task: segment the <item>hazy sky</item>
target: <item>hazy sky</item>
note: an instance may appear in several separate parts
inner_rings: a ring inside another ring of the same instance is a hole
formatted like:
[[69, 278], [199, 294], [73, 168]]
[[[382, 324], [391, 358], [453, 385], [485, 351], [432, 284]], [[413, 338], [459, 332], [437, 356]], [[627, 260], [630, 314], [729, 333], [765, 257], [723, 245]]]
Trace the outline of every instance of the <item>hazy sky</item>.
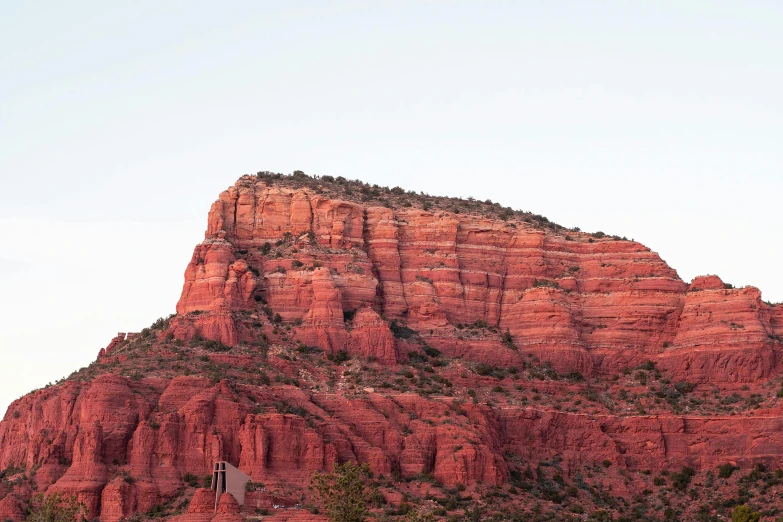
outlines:
[[545, 215], [560, 224], [633, 237], [657, 251], [687, 280], [701, 273], [717, 273], [734, 285], [758, 285], [767, 300], [783, 301], [783, 278], [780, 274], [783, 174], [783, 3], [776, 1], [619, 1], [241, 2], [0, 2], [0, 229], [0, 409], [24, 393], [88, 364], [118, 331], [136, 331], [174, 310], [189, 257], [204, 231], [209, 204], [242, 174], [262, 170], [336, 175], [436, 194], [490, 199]]

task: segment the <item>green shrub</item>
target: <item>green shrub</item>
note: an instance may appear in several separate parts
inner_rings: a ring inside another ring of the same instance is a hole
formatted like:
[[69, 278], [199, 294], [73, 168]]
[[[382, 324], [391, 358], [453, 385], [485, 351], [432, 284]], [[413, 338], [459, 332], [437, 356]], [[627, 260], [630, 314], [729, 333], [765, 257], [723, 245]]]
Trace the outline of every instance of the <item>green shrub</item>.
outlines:
[[678, 382], [674, 384], [675, 390], [681, 394], [691, 393], [695, 387], [694, 383], [684, 382]]
[[650, 360], [646, 360], [641, 364], [637, 367], [638, 370], [651, 371], [655, 370], [656, 363]]
[[414, 330], [403, 325], [399, 324], [397, 320], [393, 320], [390, 324], [390, 329], [393, 334], [396, 338], [407, 339], [413, 338], [418, 336], [418, 333]]
[[29, 522], [75, 522], [82, 519], [86, 512], [86, 506], [82, 503], [80, 503], [75, 495], [67, 496], [57, 493], [46, 496], [40, 492], [31, 499], [30, 513], [26, 520]]
[[494, 377], [498, 379], [502, 379], [506, 377], [506, 371], [502, 368], [482, 363], [478, 363], [475, 368], [475, 373], [481, 376], [490, 376]]
[[423, 350], [426, 355], [430, 357], [438, 357], [442, 354], [441, 353], [440, 351], [434, 348], [429, 346], [424, 346]]
[[222, 343], [218, 341], [212, 340], [208, 340], [203, 342], [202, 346], [205, 349], [212, 352], [226, 352], [231, 350], [231, 347]]
[[250, 479], [246, 484], [245, 488], [246, 492], [253, 492], [260, 488], [263, 488], [265, 484], [261, 483], [254, 482]]
[[350, 357], [346, 350], [342, 349], [334, 353], [327, 356], [328, 359], [336, 364], [341, 364], [346, 361], [350, 359]]
[[719, 478], [726, 479], [730, 477], [737, 468], [730, 463], [726, 463], [718, 467], [719, 472], [718, 473]]
[[317, 473], [312, 477], [310, 487], [317, 495], [324, 509], [325, 513], [331, 522], [364, 522], [369, 514], [368, 504], [372, 495], [370, 489], [366, 486], [369, 476], [369, 468], [367, 464], [357, 465], [349, 461], [341, 465], [335, 465], [334, 472], [327, 474]]
[[680, 472], [671, 473], [672, 487], [679, 491], [685, 491], [690, 483], [693, 476], [695, 476], [695, 470], [687, 466], [682, 468]]
[[184, 474], [183, 480], [188, 486], [193, 487], [198, 487], [199, 484], [197, 476], [192, 473], [188, 472]]
[[323, 352], [323, 350], [317, 347], [300, 344], [297, 349], [298, 353], [305, 355], [310, 354], [314, 354]]
[[740, 505], [736, 506], [732, 512], [731, 517], [732, 522], [759, 522], [761, 517], [760, 513], [752, 511], [747, 505]]
[[544, 287], [560, 289], [560, 285], [556, 281], [548, 280], [543, 280], [535, 279], [533, 283], [534, 288]]

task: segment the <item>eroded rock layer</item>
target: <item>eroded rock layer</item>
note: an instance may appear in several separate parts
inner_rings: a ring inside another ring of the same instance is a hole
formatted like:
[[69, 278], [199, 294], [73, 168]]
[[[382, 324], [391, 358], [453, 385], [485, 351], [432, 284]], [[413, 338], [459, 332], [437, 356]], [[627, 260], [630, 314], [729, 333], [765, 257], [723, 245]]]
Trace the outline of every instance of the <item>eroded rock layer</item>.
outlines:
[[[493, 220], [479, 216], [406, 208], [365, 207], [352, 201], [331, 199], [306, 188], [294, 189], [270, 185], [247, 177], [222, 194], [210, 211], [207, 238], [196, 250], [186, 273], [185, 287], [176, 311], [181, 315], [198, 313], [189, 331], [234, 346], [243, 335], [230, 312], [259, 310], [264, 302], [285, 321], [302, 321], [299, 335], [303, 341], [331, 351], [346, 346], [364, 346], [366, 356], [378, 349], [386, 360], [392, 350], [383, 340], [349, 343], [343, 315], [368, 308], [387, 319], [403, 321], [416, 330], [452, 331], [455, 325], [480, 322], [509, 332], [520, 353], [532, 353], [563, 371], [613, 371], [639, 360], [652, 359], [673, 370], [678, 380], [748, 382], [771, 376], [779, 367], [776, 311], [761, 300], [761, 293], [754, 288], [728, 289], [717, 277], [699, 278], [689, 288], [658, 255], [637, 242], [537, 228], [523, 222]], [[302, 247], [284, 258], [264, 255], [262, 246], [289, 241]], [[361, 312], [358, 326], [372, 320], [367, 312]], [[515, 353], [502, 354], [513, 364]]]

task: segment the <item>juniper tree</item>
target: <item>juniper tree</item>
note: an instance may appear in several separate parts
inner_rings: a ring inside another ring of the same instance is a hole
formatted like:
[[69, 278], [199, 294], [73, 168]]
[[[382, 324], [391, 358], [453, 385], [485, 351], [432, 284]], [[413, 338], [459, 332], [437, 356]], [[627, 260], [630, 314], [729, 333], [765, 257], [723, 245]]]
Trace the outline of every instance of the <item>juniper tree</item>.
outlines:
[[40, 494], [35, 495], [32, 500], [29, 516], [26, 518], [27, 522], [75, 522], [82, 519], [82, 517], [85, 513], [85, 507], [83, 503], [79, 503], [75, 495], [65, 496], [59, 493], [54, 493], [47, 496]]
[[347, 462], [341, 465], [335, 465], [333, 472], [327, 474], [317, 473], [312, 477], [310, 488], [315, 491], [328, 519], [333, 522], [364, 522], [369, 513], [368, 504], [371, 490], [365, 484], [369, 476], [369, 466], [365, 464], [357, 465], [351, 462]]

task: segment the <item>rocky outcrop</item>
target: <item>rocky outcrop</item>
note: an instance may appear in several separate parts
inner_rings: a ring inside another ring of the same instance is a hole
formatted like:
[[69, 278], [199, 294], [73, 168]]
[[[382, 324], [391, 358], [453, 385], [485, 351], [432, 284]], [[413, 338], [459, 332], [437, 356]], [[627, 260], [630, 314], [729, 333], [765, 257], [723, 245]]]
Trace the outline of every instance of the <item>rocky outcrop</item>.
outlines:
[[286, 476], [295, 475], [308, 478], [314, 472], [332, 468], [337, 461], [337, 455], [334, 446], [326, 443], [323, 436], [316, 430], [308, 427], [304, 419], [300, 417], [279, 415], [251, 416], [246, 419], [238, 433], [240, 450], [239, 459], [239, 467], [255, 479], [266, 481], [275, 476]]
[[310, 279], [310, 288], [312, 295], [310, 307], [302, 320], [303, 326], [298, 337], [304, 342], [321, 348], [328, 352], [333, 353], [344, 348], [348, 336], [345, 326], [342, 293], [336, 286], [328, 268], [319, 267], [314, 270]]
[[386, 364], [394, 364], [399, 361], [399, 355], [394, 337], [387, 323], [371, 308], [365, 307], [355, 313], [347, 349], [350, 354], [365, 358], [371, 358]]
[[752, 383], [771, 376], [779, 369], [781, 352], [772, 334], [770, 307], [761, 301], [761, 293], [757, 288], [727, 289], [718, 278], [695, 279], [685, 299], [676, 334], [671, 344], [660, 356], [662, 367], [670, 369], [676, 376], [693, 381], [706, 382], [719, 380]]
[[234, 311], [250, 309], [254, 306], [253, 295], [257, 279], [245, 260], [235, 258], [234, 248], [230, 243], [220, 238], [223, 234], [218, 234], [215, 238], [209, 239], [197, 247], [186, 271], [182, 297], [177, 306], [177, 313], [182, 315], [193, 314], [197, 315], [192, 328], [177, 332], [182, 336], [189, 338], [197, 333], [207, 338], [233, 345], [238, 341], [237, 332], [231, 313]]
[[110, 343], [107, 347], [101, 349], [98, 356], [99, 358], [109, 354], [125, 342], [127, 334], [125, 333], [119, 333]]
[[233, 496], [229, 493], [224, 493], [218, 501], [217, 514], [213, 519], [213, 522], [244, 522], [246, 518], [241, 515], [241, 507]]
[[4, 520], [23, 520], [27, 513], [25, 509], [24, 504], [15, 494], [9, 494], [0, 500], [0, 517]]
[[[375, 478], [400, 484], [434, 482], [449, 488], [502, 486], [523, 469], [548, 459], [575, 476], [598, 463], [622, 470], [660, 470], [686, 465], [705, 470], [729, 461], [742, 466], [783, 464], [782, 405], [774, 400], [774, 379], [780, 375], [783, 340], [783, 307], [765, 303], [756, 288], [733, 289], [713, 275], [685, 284], [659, 256], [639, 243], [529, 223], [405, 206], [381, 207], [331, 196], [328, 187], [295, 187], [244, 177], [211, 207], [205, 241], [197, 247], [187, 268], [176, 317], [145, 333], [114, 338], [92, 366], [60, 384], [36, 391], [14, 402], [0, 425], [0, 470], [17, 473], [12, 486], [0, 485], [0, 517], [19, 521], [33, 491], [74, 493], [88, 509], [88, 517], [112, 522], [180, 501], [179, 521], [242, 521], [242, 509], [230, 495], [223, 495], [215, 514], [214, 491], [196, 488], [216, 460], [228, 460], [265, 487], [247, 494], [251, 510], [304, 502], [310, 477], [347, 461], [367, 462]], [[737, 390], [768, 393], [770, 400], [740, 413], [703, 415], [665, 406], [667, 401], [696, 385], [724, 400], [717, 405], [735, 404]], [[323, 520], [299, 510], [279, 511], [269, 520]], [[619, 406], [621, 394], [660, 399], [647, 405]], [[427, 494], [412, 487], [394, 498]], [[653, 389], [642, 385], [647, 379], [658, 379]]]
[[[516, 342], [516, 346], [523, 351], [535, 355], [541, 359], [550, 361], [555, 369], [560, 372], [578, 371], [585, 375], [592, 375], [593, 359], [581, 337], [579, 329], [567, 296], [562, 289], [542, 287], [529, 289], [522, 294], [519, 301], [509, 308], [503, 324]], [[558, 357], [552, 357], [552, 352], [558, 352]]]
[[215, 516], [215, 492], [210, 489], [204, 488], [200, 488], [195, 491], [187, 509], [186, 513], [175, 517], [171, 518], [171, 522], [211, 522]]
[[517, 348], [551, 363], [559, 372], [615, 371], [648, 359], [658, 360], [684, 380], [740, 382], [767, 377], [780, 367], [777, 344], [767, 342], [778, 324], [754, 289], [726, 290], [718, 277], [697, 278], [689, 288], [654, 252], [636, 242], [602, 237], [597, 240], [580, 232], [545, 231], [522, 222], [496, 221], [479, 216], [401, 208], [364, 207], [357, 203], [326, 197], [307, 188], [291, 189], [244, 177], [211, 207], [206, 241], [198, 247], [186, 272], [186, 283], [177, 309], [179, 314], [198, 314], [173, 329], [183, 339], [195, 332], [233, 346], [241, 339], [232, 312], [268, 307], [285, 321], [302, 321], [297, 339], [330, 352], [346, 347], [358, 354], [380, 356], [387, 362], [395, 358], [387, 334], [356, 324], [358, 332], [347, 331], [344, 316], [365, 309], [405, 322], [415, 330], [437, 330], [461, 324], [481, 323], [510, 333]]

